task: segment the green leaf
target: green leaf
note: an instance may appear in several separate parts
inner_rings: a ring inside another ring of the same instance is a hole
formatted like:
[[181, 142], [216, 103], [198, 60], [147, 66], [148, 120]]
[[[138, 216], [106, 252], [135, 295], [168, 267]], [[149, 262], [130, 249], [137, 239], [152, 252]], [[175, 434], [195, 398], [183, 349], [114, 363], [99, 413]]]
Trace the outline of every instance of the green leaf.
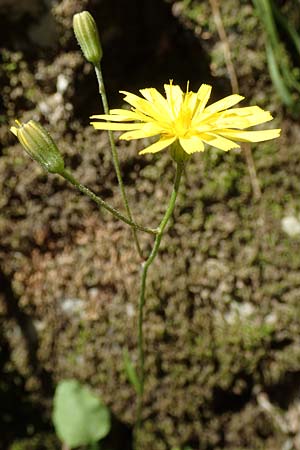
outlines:
[[135, 368], [132, 363], [127, 348], [123, 353], [124, 365], [125, 369], [128, 379], [134, 388], [137, 394], [141, 395], [141, 387], [140, 383], [139, 378], [135, 369]]
[[266, 44], [266, 52], [269, 69], [270, 76], [279, 96], [281, 97], [283, 103], [288, 106], [292, 107], [293, 103], [293, 98], [280, 73], [277, 60], [276, 60], [274, 52], [271, 45]]
[[96, 442], [104, 437], [109, 433], [111, 425], [110, 420], [110, 413], [107, 407], [102, 403], [98, 397], [94, 395], [90, 389], [75, 380], [63, 380], [58, 385], [56, 389], [54, 399], [53, 422], [55, 427], [56, 433], [63, 443], [67, 444], [71, 449], [83, 445], [87, 445]]

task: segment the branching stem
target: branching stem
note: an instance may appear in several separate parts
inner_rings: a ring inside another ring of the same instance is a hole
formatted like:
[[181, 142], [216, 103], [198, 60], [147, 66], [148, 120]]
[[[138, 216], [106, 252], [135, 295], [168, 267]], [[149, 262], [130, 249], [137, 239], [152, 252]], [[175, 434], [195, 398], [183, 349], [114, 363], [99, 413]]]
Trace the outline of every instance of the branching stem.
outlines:
[[137, 224], [130, 219], [125, 216], [117, 210], [105, 202], [102, 198], [98, 196], [88, 188], [77, 181], [71, 173], [65, 169], [64, 169], [61, 175], [81, 192], [87, 196], [92, 200], [99, 206], [104, 208], [108, 211], [118, 219], [124, 222], [132, 227], [133, 229], [145, 232], [154, 235], [158, 235], [158, 229], [154, 229], [146, 227], [141, 226]]

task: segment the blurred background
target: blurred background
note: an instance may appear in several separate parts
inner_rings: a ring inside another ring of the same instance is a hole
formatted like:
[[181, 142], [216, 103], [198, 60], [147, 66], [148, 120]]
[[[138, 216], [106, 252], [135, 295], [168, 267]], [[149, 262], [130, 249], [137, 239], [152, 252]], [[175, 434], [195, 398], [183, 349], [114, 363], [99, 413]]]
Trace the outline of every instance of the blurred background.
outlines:
[[[201, 83], [213, 84], [213, 101], [238, 90], [246, 97], [241, 106], [257, 105], [272, 112], [275, 118], [270, 127], [282, 127], [282, 138], [225, 153], [210, 147], [204, 154], [195, 154], [187, 166], [173, 220], [149, 276], [146, 307], [146, 363], [147, 377], [142, 442], [144, 450], [192, 449], [197, 450], [300, 450], [300, 128], [299, 124], [300, 60], [300, 3], [295, 0], [209, 0], [62, 0], [0, 0], [1, 84], [0, 129], [0, 450], [54, 450], [62, 448], [51, 422], [53, 393], [59, 380], [73, 377], [91, 386], [113, 413], [113, 429], [101, 448], [113, 450], [130, 450], [136, 397], [124, 371], [123, 352], [127, 346], [134, 361], [137, 357], [136, 330], [139, 268], [140, 263], [133, 246], [130, 230], [79, 194], [62, 179], [46, 173], [24, 153], [9, 129], [15, 119], [39, 121], [48, 129], [77, 178], [118, 209], [123, 209], [105, 132], [96, 132], [89, 124], [89, 116], [102, 111], [93, 69], [83, 58], [72, 32], [72, 15], [87, 8], [98, 23], [104, 54], [102, 65], [111, 107], [122, 107], [121, 89], [135, 92], [144, 87], [162, 88], [171, 79], [184, 90], [189, 79], [191, 90], [197, 90]], [[163, 214], [172, 185], [174, 168], [168, 152], [144, 157], [137, 155], [144, 143], [119, 141], [117, 145], [126, 187], [136, 221], [155, 228]], [[140, 236], [145, 251], [150, 249], [151, 236]]]

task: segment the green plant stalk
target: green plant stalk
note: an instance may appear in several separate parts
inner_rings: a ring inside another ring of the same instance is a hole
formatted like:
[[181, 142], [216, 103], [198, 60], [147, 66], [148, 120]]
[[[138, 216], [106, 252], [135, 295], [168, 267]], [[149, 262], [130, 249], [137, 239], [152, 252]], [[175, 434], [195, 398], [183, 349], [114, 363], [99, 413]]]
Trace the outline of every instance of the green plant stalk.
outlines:
[[285, 17], [280, 11], [278, 7], [275, 5], [274, 1], [271, 1], [271, 6], [273, 10], [274, 11], [275, 17], [290, 37], [297, 51], [299, 56], [300, 56], [300, 37], [296, 29]]
[[77, 181], [71, 173], [65, 169], [59, 174], [73, 185], [81, 192], [87, 196], [92, 200], [99, 206], [104, 208], [108, 211], [118, 219], [124, 222], [132, 227], [133, 229], [145, 232], [154, 235], [158, 235], [158, 229], [154, 229], [146, 227], [141, 226], [137, 224], [133, 221], [125, 216], [117, 210], [105, 202], [102, 198], [98, 196], [88, 188]]
[[268, 0], [253, 0], [253, 3], [257, 10], [260, 19], [264, 25], [266, 30], [266, 34], [268, 42], [266, 42], [266, 51], [270, 75], [274, 85], [284, 104], [290, 107], [293, 107], [294, 101], [289, 88], [295, 88], [299, 93], [300, 88], [299, 84], [291, 72], [285, 60], [282, 56], [281, 51], [282, 46], [278, 34], [273, 14], [273, 8], [276, 14], [273, 3]]
[[280, 45], [280, 41], [272, 12], [271, 6], [268, 0], [253, 0], [254, 5], [256, 8], [259, 15], [260, 20], [264, 23], [266, 30], [267, 33], [272, 44], [275, 49]]
[[266, 43], [266, 53], [270, 76], [275, 87], [283, 103], [288, 106], [292, 107], [294, 102], [290, 92], [285, 83], [281, 75], [271, 44]]
[[[123, 182], [123, 181], [120, 169], [120, 165], [118, 156], [112, 131], [108, 130], [109, 139], [112, 153], [113, 161], [123, 201], [129, 219], [133, 222], [133, 217], [129, 205]], [[101, 96], [102, 100], [103, 107], [105, 114], [109, 114], [109, 110], [106, 92], [102, 72], [100, 62], [94, 66], [98, 83], [100, 96]], [[139, 242], [137, 234], [137, 229], [132, 226], [133, 235], [135, 243], [139, 256], [143, 259], [143, 254]]]
[[139, 375], [140, 391], [138, 397], [136, 432], [140, 429], [141, 425], [143, 401], [145, 375], [144, 360], [145, 362], [144, 347], [143, 322], [144, 314], [145, 297], [146, 289], [146, 285], [148, 270], [158, 253], [159, 248], [164, 231], [174, 209], [184, 165], [184, 162], [177, 163], [174, 185], [167, 209], [159, 226], [157, 235], [151, 252], [147, 260], [142, 263], [140, 296], [139, 298], [138, 333], [139, 368]]
[[300, 91], [300, 84], [296, 79], [290, 69], [287, 64], [282, 64], [282, 73], [283, 77], [285, 80], [287, 87], [296, 89], [299, 93]]

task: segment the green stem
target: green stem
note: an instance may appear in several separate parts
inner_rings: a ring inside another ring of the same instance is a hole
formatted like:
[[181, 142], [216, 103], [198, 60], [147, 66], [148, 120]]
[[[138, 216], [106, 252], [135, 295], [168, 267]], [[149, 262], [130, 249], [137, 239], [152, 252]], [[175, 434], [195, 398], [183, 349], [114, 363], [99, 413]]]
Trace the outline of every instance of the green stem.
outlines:
[[275, 50], [280, 46], [280, 41], [272, 12], [271, 6], [270, 5], [269, 0], [253, 0], [254, 5], [257, 11], [259, 18], [263, 24], [269, 40]]
[[286, 85], [282, 76], [280, 72], [279, 66], [274, 53], [272, 46], [268, 43], [266, 43], [266, 53], [269, 70], [270, 76], [275, 87], [283, 103], [288, 106], [292, 108], [294, 101], [290, 92], [290, 91]]
[[159, 226], [157, 235], [151, 252], [147, 260], [142, 264], [141, 281], [141, 285], [139, 301], [138, 331], [138, 340], [139, 362], [139, 370], [140, 392], [138, 398], [137, 416], [136, 433], [140, 429], [142, 417], [143, 398], [144, 388], [145, 372], [144, 363], [145, 359], [144, 350], [144, 342], [143, 327], [144, 309], [145, 301], [146, 285], [148, 270], [158, 253], [159, 248], [164, 231], [174, 209], [184, 165], [184, 163], [182, 162], [177, 164], [174, 185], [167, 209]]
[[290, 37], [297, 51], [299, 56], [300, 56], [300, 38], [299, 34], [296, 29], [291, 22], [286, 19], [284, 15], [280, 12], [280, 10], [274, 2], [275, 1], [271, 1], [271, 6], [274, 12], [275, 16], [275, 17]]
[[[121, 173], [120, 169], [120, 165], [118, 155], [116, 148], [112, 131], [108, 130], [109, 139], [112, 153], [113, 161], [117, 177], [118, 183], [120, 188], [123, 201], [129, 219], [134, 222], [132, 214], [129, 205], [123, 182]], [[101, 96], [102, 100], [103, 107], [105, 114], [109, 114], [109, 110], [106, 92], [100, 63], [97, 65], [95, 65], [95, 70], [97, 78], [99, 88], [99, 92]], [[133, 227], [132, 230], [135, 243], [139, 255], [143, 260], [143, 254], [139, 242], [137, 234], [137, 229]]]
[[134, 222], [130, 219], [129, 219], [117, 210], [106, 203], [102, 198], [98, 196], [85, 186], [80, 183], [75, 179], [71, 173], [65, 169], [59, 174], [62, 176], [73, 185], [81, 192], [86, 195], [92, 200], [99, 206], [104, 208], [116, 217], [132, 227], [133, 229], [145, 232], [151, 234], [156, 235], [158, 234], [158, 230], [145, 227], [139, 225]]

